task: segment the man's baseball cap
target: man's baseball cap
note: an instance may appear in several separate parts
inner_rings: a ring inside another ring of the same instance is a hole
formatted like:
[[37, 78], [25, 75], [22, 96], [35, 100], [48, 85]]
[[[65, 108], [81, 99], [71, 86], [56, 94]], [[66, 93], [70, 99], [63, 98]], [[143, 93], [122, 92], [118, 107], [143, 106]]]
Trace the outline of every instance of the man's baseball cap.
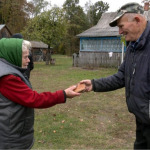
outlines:
[[133, 3], [128, 3], [124, 5], [117, 11], [117, 15], [116, 16], [109, 24], [112, 28], [113, 27], [117, 26], [117, 20], [121, 18], [125, 13], [133, 13], [144, 14], [144, 10], [143, 6], [139, 5], [138, 3], [132, 2]]

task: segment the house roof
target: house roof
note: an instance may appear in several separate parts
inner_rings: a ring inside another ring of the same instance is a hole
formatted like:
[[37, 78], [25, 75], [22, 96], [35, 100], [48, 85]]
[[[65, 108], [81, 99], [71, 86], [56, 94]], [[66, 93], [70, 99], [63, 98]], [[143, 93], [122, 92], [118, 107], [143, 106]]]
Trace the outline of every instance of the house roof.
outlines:
[[118, 29], [119, 31], [118, 27], [111, 27], [109, 26], [109, 22], [111, 22], [116, 15], [116, 12], [106, 12], [108, 13], [103, 13], [101, 18], [97, 24], [98, 25], [96, 25], [85, 31], [75, 36], [80, 37], [98, 37], [113, 36], [119, 36]]
[[[109, 24], [114, 18], [115, 17], [117, 12], [105, 12], [107, 13], [103, 13], [102, 16], [97, 24], [98, 25], [96, 25], [85, 31], [75, 36], [80, 37], [103, 37], [110, 36], [108, 37], [115, 36], [120, 36], [119, 34], [119, 30], [117, 26], [115, 27], [110, 27]], [[145, 11], [145, 15], [147, 16], [147, 20], [150, 20], [150, 9], [149, 11]]]
[[6, 28], [10, 34], [11, 36], [12, 34], [8, 27], [6, 26], [8, 25], [2, 24], [0, 26], [0, 32], [5, 26]]
[[32, 46], [32, 48], [39, 48], [48, 49], [48, 45], [40, 41], [30, 41]]
[[0, 30], [4, 28], [5, 27], [4, 23], [3, 25], [0, 25]]

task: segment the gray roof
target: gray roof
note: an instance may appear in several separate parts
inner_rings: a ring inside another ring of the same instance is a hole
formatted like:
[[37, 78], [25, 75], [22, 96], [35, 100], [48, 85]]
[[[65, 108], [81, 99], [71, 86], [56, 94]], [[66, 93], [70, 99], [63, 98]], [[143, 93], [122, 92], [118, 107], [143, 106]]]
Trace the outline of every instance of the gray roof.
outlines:
[[[116, 16], [116, 12], [105, 12], [107, 13], [103, 13], [102, 16], [97, 24], [98, 25], [96, 25], [85, 31], [75, 36], [80, 37], [106, 37], [117, 36], [121, 36], [119, 35], [119, 31], [118, 27], [110, 27], [109, 24], [114, 18]], [[150, 20], [150, 9], [149, 11], [145, 11], [145, 15], [147, 16], [147, 20]]]
[[5, 27], [9, 33], [11, 35], [12, 35], [11, 31], [9, 29], [6, 24], [1, 24], [0, 27], [0, 31]]
[[30, 41], [33, 48], [39, 48], [48, 49], [48, 45], [40, 41]]
[[119, 31], [118, 27], [111, 27], [109, 26], [109, 22], [111, 22], [116, 15], [116, 12], [109, 12], [107, 13], [103, 13], [102, 16], [97, 24], [98, 25], [96, 25], [85, 31], [75, 36], [80, 37], [98, 37], [113, 36], [119, 36], [119, 32], [117, 31]]
[[1, 25], [0, 26], [0, 30], [4, 28], [5, 26], [5, 24]]

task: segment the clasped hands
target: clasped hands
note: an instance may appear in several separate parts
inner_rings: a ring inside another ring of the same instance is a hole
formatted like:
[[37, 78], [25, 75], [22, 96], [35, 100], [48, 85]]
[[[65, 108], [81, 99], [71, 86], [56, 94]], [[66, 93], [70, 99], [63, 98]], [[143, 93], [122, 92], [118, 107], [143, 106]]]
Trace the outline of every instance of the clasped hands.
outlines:
[[82, 95], [81, 94], [80, 92], [76, 92], [76, 87], [77, 89], [78, 85], [82, 84], [86, 85], [85, 86], [84, 90], [81, 91], [84, 92], [88, 92], [92, 91], [92, 84], [91, 80], [83, 80], [78, 83], [80, 84], [71, 86], [70, 87], [64, 90], [66, 94], [67, 99], [68, 98], [72, 98], [78, 96]]

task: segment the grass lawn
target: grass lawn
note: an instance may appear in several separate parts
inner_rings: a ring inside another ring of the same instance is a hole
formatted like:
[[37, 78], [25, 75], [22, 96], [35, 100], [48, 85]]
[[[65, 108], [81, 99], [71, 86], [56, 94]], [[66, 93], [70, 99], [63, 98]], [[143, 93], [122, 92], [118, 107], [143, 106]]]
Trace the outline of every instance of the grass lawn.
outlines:
[[[35, 123], [34, 127], [35, 131], [35, 143], [32, 149], [98, 149], [133, 149], [133, 143], [135, 139], [135, 119], [133, 115], [128, 112], [126, 104], [125, 95], [125, 88], [110, 92], [97, 93], [93, 92], [87, 93], [83, 93], [80, 97], [76, 97], [72, 99], [67, 99], [66, 103], [57, 105], [47, 109], [35, 109]], [[63, 55], [52, 55], [52, 57], [56, 59], [56, 66], [49, 65], [45, 65], [45, 62], [34, 62], [35, 67], [31, 74], [30, 80], [32, 84], [34, 90], [41, 92], [48, 91], [55, 92], [56, 90], [65, 89], [72, 85], [73, 85], [84, 79], [90, 79], [104, 77], [116, 73], [117, 69], [111, 68], [100, 68], [96, 70], [89, 70], [80, 68], [72, 67], [72, 57], [68, 57]]]

